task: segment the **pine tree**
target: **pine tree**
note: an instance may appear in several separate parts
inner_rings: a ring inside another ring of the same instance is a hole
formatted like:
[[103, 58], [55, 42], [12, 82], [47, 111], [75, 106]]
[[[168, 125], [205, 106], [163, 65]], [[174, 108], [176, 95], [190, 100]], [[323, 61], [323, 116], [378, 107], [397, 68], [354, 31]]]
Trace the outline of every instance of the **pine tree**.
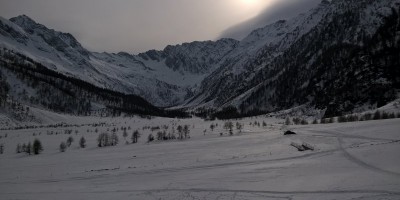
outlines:
[[60, 152], [65, 152], [65, 151], [67, 147], [66, 143], [65, 142], [61, 142], [60, 146], [59, 147]]
[[147, 142], [149, 143], [153, 141], [154, 139], [154, 137], [151, 133], [150, 135], [149, 133]]
[[264, 120], [262, 123], [263, 128], [264, 127], [268, 126], [267, 125], [267, 124]]
[[140, 138], [140, 134], [138, 130], [137, 130], [133, 132], [131, 136], [132, 143], [137, 143], [138, 141], [139, 136]]
[[164, 130], [164, 132], [162, 131], [158, 131], [157, 134], [157, 140], [165, 140], [166, 138], [166, 134]]
[[124, 129], [123, 134], [123, 136], [126, 142], [126, 139], [128, 135], [127, 131], [128, 130]]
[[183, 128], [180, 124], [177, 128], [178, 134], [178, 139], [182, 140], [183, 138]]
[[190, 134], [189, 136], [190, 130], [188, 125], [185, 125], [183, 129], [185, 139], [190, 138]]
[[74, 140], [72, 136], [71, 136], [67, 139], [67, 144], [69, 148]]
[[22, 147], [20, 143], [17, 144], [16, 153], [18, 154], [22, 152]]
[[224, 126], [224, 130], [225, 128], [228, 132], [229, 130], [230, 135], [233, 135], [233, 129], [232, 131], [233, 127], [233, 122], [229, 121], [230, 122], [225, 122]]
[[26, 148], [25, 152], [29, 155], [31, 155], [31, 152], [32, 146], [30, 141], [26, 147]]
[[115, 146], [119, 143], [119, 139], [115, 131], [111, 136], [111, 144], [109, 145], [114, 146]]
[[80, 139], [79, 144], [81, 148], [85, 148], [86, 146], [86, 139], [82, 136]]
[[33, 143], [32, 149], [34, 154], [36, 155], [41, 154], [39, 153], [43, 151], [43, 147], [40, 141], [41, 140], [35, 139]]
[[103, 145], [103, 139], [104, 141], [103, 136], [104, 133], [102, 133], [100, 134], [99, 135], [97, 139], [97, 143], [98, 147], [102, 147]]
[[213, 131], [215, 127], [214, 123], [213, 125], [212, 123], [210, 126], [211, 131]]
[[[236, 129], [240, 131], [238, 132], [241, 133], [243, 128], [243, 125], [241, 123], [237, 122], [236, 125]], [[263, 124], [264, 128], [266, 126], [266, 123], [265, 126], [264, 125], [265, 122], [263, 122]]]
[[22, 146], [22, 152], [26, 153], [27, 151], [27, 145], [24, 143]]
[[103, 133], [99, 134], [99, 135], [97, 139], [98, 147], [102, 147], [109, 146], [109, 137], [108, 133]]

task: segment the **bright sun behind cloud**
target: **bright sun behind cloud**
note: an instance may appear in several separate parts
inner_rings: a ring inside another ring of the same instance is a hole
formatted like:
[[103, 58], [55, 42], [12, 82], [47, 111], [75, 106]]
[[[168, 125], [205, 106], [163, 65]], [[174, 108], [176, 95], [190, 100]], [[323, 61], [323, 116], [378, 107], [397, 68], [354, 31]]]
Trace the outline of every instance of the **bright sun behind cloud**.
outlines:
[[257, 7], [258, 6], [265, 6], [267, 2], [268, 3], [272, 1], [270, 0], [239, 0], [242, 5], [245, 6]]
[[236, 0], [235, 6], [236, 4], [238, 11], [238, 12], [242, 13], [249, 17], [253, 17], [255, 16], [266, 7], [270, 5], [273, 2], [278, 0]]
[[259, 0], [241, 0], [242, 2], [246, 4], [251, 4], [249, 5], [254, 4], [255, 4], [259, 2]]

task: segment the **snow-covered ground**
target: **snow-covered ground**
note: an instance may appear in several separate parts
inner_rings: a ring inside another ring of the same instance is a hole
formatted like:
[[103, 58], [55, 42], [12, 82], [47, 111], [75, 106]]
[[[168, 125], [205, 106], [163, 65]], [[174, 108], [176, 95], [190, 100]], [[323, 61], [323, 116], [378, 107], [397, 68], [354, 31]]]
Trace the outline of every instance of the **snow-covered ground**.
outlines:
[[[2, 130], [0, 142], [5, 145], [5, 152], [0, 157], [0, 199], [165, 199], [169, 200], [190, 199], [350, 199], [400, 199], [400, 119], [323, 125], [292, 126], [288, 127], [299, 134], [292, 136], [283, 136], [283, 120], [262, 117], [239, 120], [245, 126], [241, 134], [234, 130], [234, 136], [220, 135], [227, 132], [223, 127], [224, 121], [205, 121], [196, 118], [183, 120], [162, 118], [147, 119], [133, 118], [82, 118], [66, 117], [64, 121], [70, 124], [86, 124], [96, 122], [105, 122], [105, 126], [95, 127], [86, 125], [78, 127], [27, 129], [21, 130]], [[191, 138], [183, 141], [170, 141], [146, 143], [146, 139], [151, 130], [142, 130], [143, 126], [156, 126], [169, 125], [169, 133], [173, 125], [189, 125]], [[118, 128], [120, 143], [114, 147], [100, 148], [96, 146], [96, 139], [99, 133], [114, 129]], [[17, 144], [31, 142], [36, 138], [40, 139], [44, 147], [42, 154], [29, 156], [15, 153]], [[130, 127], [128, 139], [133, 131], [137, 129], [143, 134], [138, 143], [126, 145], [122, 135], [121, 126]], [[291, 142], [306, 142], [315, 146], [315, 151], [300, 152], [290, 146]], [[62, 141], [66, 141], [69, 136], [73, 136], [75, 140], [70, 148], [63, 153], [59, 152], [58, 147]], [[78, 141], [82, 135], [86, 138], [88, 146], [84, 149], [79, 148]], [[209, 128], [211, 123], [219, 125], [213, 132]], [[71, 135], [64, 135], [64, 129], [74, 130]], [[260, 127], [253, 125], [255, 121], [261, 123]], [[262, 126], [263, 120], [267, 123], [266, 127]], [[54, 135], [46, 135], [52, 131]]]

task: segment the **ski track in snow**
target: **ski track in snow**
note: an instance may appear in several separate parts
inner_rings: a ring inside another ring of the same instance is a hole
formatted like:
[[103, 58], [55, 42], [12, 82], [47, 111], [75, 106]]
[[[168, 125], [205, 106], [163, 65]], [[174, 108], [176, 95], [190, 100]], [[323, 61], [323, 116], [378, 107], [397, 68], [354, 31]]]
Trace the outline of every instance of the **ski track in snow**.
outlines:
[[[236, 199], [237, 196], [250, 195], [258, 195], [268, 199], [274, 198], [277, 199], [297, 199], [292, 196], [297, 195], [329, 195], [336, 194], [343, 195], [350, 194], [363, 195], [357, 198], [352, 198], [352, 200], [359, 199], [363, 199], [367, 197], [389, 197], [400, 198], [400, 192], [389, 191], [383, 190], [334, 190], [302, 191], [271, 191], [249, 190], [233, 190], [225, 189], [195, 188], [193, 189], [165, 189], [143, 190], [118, 190], [106, 191], [84, 192], [73, 192], [80, 194], [99, 194], [118, 193], [141, 194], [148, 194], [145, 196], [152, 196], [156, 197], [165, 193], [177, 192], [183, 194], [187, 194], [184, 196], [188, 197], [192, 196], [192, 198], [182, 198], [185, 199], [199, 199], [194, 196], [200, 195], [204, 197], [201, 199], [207, 199], [206, 197], [212, 194], [219, 196], [225, 196], [231, 199]], [[27, 195], [42, 194], [62, 194], [63, 192], [32, 192], [23, 194]], [[11, 195], [15, 194], [20, 194], [18, 193], [1, 193]], [[202, 195], [202, 193], [209, 193], [206, 195]], [[370, 196], [363, 196], [365, 195], [372, 195]], [[64, 193], [70, 193], [69, 191]]]
[[316, 133], [323, 133], [332, 135], [337, 138], [339, 146], [339, 149], [348, 160], [357, 164], [367, 169], [374, 171], [374, 172], [383, 173], [387, 175], [396, 176], [400, 178], [400, 173], [390, 171], [386, 170], [380, 168], [367, 163], [356, 157], [352, 155], [343, 147], [344, 139], [344, 138], [357, 139], [372, 140], [379, 141], [383, 141], [391, 143], [395, 143], [400, 142], [399, 140], [393, 139], [374, 138], [370, 137], [360, 136], [356, 136], [346, 135], [345, 133], [337, 131], [313, 131]]
[[344, 148], [343, 147], [343, 138], [339, 136], [338, 138], [339, 146], [340, 144], [340, 149], [343, 153], [344, 156], [349, 160], [365, 168], [376, 172], [383, 173], [389, 175], [396, 176], [400, 178], [400, 173], [398, 173], [382, 169], [367, 163], [356, 157], [352, 155]]

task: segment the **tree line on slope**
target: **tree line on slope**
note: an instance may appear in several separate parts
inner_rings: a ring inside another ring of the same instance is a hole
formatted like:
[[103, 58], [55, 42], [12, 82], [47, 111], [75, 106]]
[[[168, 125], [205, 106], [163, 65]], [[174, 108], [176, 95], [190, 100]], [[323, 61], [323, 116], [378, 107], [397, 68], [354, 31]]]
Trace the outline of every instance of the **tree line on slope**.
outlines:
[[310, 103], [319, 109], [326, 109], [325, 118], [351, 113], [356, 108], [368, 103], [379, 107], [388, 103], [396, 98], [396, 92], [400, 87], [400, 59], [400, 38], [396, 35], [400, 28], [399, 7], [392, 9], [391, 14], [383, 19], [383, 23], [373, 35], [367, 36], [365, 29], [355, 33], [354, 27], [358, 27], [363, 17], [358, 9], [351, 9], [341, 14], [333, 15], [332, 19], [319, 25], [301, 38], [284, 53], [267, 66], [258, 74], [251, 85], [260, 85], [239, 107], [242, 114], [252, 109], [257, 108], [266, 112], [288, 109], [296, 105]]

